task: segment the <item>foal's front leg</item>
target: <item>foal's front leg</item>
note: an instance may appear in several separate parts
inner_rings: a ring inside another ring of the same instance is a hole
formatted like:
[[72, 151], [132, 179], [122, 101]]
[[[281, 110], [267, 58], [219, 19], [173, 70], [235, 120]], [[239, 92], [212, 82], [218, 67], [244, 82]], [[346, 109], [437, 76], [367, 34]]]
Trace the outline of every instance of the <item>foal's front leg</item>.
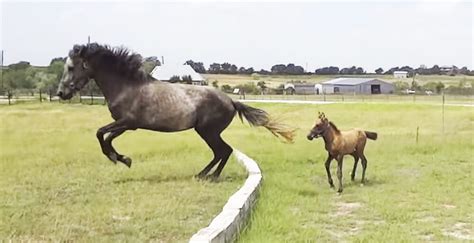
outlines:
[[333, 158], [329, 153], [328, 156], [328, 157], [325, 163], [326, 173], [327, 171], [328, 182], [331, 188], [335, 187], [334, 186], [330, 171], [330, 164]]

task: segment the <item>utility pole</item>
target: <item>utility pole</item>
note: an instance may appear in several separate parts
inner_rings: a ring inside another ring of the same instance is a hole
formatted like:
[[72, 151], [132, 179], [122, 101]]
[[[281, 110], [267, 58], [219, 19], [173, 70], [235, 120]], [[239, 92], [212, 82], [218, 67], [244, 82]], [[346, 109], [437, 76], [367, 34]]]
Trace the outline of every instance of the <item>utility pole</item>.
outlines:
[[88, 46], [90, 43], [90, 34], [88, 37]]
[[1, 88], [0, 88], [3, 93], [4, 84], [3, 77], [3, 68], [4, 70], [3, 66], [4, 56], [4, 52], [5, 51], [1, 50], [1, 66], [0, 64], [1, 71], [0, 76], [1, 74], [0, 80], [1, 78]]

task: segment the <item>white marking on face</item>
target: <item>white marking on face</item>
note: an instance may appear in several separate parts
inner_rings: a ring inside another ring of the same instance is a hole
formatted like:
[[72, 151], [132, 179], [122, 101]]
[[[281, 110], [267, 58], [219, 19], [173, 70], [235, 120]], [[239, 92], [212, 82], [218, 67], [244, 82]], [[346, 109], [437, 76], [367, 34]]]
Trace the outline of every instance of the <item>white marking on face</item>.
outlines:
[[66, 67], [73, 67], [73, 63], [70, 57], [67, 57], [66, 62], [65, 63]]

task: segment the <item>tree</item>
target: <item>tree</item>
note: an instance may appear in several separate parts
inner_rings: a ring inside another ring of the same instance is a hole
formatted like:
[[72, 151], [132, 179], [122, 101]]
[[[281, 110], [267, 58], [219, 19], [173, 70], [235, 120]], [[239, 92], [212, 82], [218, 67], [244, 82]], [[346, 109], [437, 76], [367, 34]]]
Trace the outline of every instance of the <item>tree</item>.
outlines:
[[186, 75], [181, 77], [182, 83], [191, 84], [192, 84], [192, 77], [190, 75]]
[[221, 73], [221, 65], [217, 63], [212, 63], [214, 64], [211, 64], [208, 70], [208, 72], [213, 74], [217, 74]]
[[227, 84], [225, 84], [221, 86], [221, 90], [224, 92], [229, 93], [233, 91], [231, 86]]
[[170, 83], [176, 83], [181, 81], [181, 78], [177, 75], [173, 75], [169, 80]]
[[393, 83], [394, 87], [395, 87], [395, 91], [400, 92], [400, 91], [404, 91], [408, 89], [409, 89], [409, 84], [406, 82], [401, 81], [397, 81]]
[[186, 65], [190, 65], [193, 69], [195, 71], [198, 73], [206, 73], [206, 70], [203, 63], [201, 62], [194, 62], [193, 60], [189, 60], [185, 62]]
[[339, 69], [338, 67], [330, 66], [331, 67], [326, 67], [320, 68], [315, 70], [315, 74], [322, 75], [334, 75], [338, 74], [340, 70]]
[[375, 73], [378, 74], [382, 74], [383, 73], [383, 69], [381, 68], [379, 68], [375, 70]]
[[218, 88], [219, 87], [218, 82], [219, 81], [215, 80], [212, 82], [212, 86], [216, 88]]
[[263, 94], [267, 88], [266, 83], [263, 81], [259, 81], [257, 84], [257, 86], [261, 89], [261, 93]]

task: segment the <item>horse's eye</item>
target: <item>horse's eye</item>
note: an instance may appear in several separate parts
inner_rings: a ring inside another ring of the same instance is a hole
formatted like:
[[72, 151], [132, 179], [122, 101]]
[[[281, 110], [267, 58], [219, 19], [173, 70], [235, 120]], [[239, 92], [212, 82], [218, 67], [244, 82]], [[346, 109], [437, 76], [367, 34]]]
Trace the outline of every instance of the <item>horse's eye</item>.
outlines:
[[69, 72], [73, 71], [73, 67], [69, 66], [68, 69], [68, 71], [71, 71]]

